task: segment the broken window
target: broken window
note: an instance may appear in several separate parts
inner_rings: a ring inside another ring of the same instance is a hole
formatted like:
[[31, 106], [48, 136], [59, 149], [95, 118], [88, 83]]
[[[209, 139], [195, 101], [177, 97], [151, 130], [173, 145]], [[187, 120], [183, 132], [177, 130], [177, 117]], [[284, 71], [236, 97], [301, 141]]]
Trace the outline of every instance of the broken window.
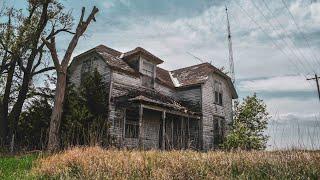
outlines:
[[142, 73], [150, 77], [153, 77], [154, 73], [154, 65], [151, 63], [147, 61], [143, 60], [142, 63], [143, 61], [142, 68]]
[[139, 130], [139, 115], [137, 110], [133, 110], [127, 109], [126, 111], [125, 128], [125, 137], [128, 138], [138, 138]]
[[222, 86], [221, 82], [215, 81], [214, 84], [214, 103], [219, 105], [222, 106], [223, 104], [223, 95]]
[[221, 117], [214, 117], [213, 120], [214, 132], [213, 136], [214, 134], [214, 143], [215, 147], [217, 147], [222, 143], [223, 143], [224, 134], [225, 128], [224, 130], [225, 126], [225, 119]]
[[141, 79], [142, 83], [142, 86], [149, 88], [154, 88], [154, 64], [151, 63], [145, 60], [142, 60], [142, 74], [144, 74]]
[[81, 81], [82, 83], [85, 79], [85, 77], [88, 73], [92, 72], [93, 65], [93, 61], [92, 59], [88, 59], [84, 61], [83, 62], [81, 69]]

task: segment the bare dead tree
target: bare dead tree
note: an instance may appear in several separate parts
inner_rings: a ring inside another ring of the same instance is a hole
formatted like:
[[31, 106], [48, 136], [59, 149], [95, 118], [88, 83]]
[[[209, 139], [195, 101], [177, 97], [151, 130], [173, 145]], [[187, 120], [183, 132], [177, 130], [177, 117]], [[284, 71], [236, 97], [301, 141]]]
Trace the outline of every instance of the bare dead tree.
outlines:
[[67, 72], [67, 68], [74, 50], [77, 45], [79, 39], [83, 34], [86, 30], [91, 21], [96, 21], [95, 18], [96, 13], [98, 13], [98, 8], [94, 6], [88, 18], [84, 21], [85, 8], [83, 6], [79, 22], [78, 23], [75, 34], [70, 42], [65, 54], [60, 64], [60, 62], [57, 51], [56, 47], [55, 36], [52, 36], [49, 42], [46, 38], [42, 38], [42, 40], [51, 53], [52, 58], [57, 74], [57, 79], [53, 111], [52, 111], [50, 124], [48, 144], [48, 151], [51, 152], [55, 151], [59, 149], [59, 132], [61, 121], [62, 114], [63, 110], [63, 105], [65, 96], [66, 82]]
[[[0, 115], [1, 115], [0, 122], [0, 139], [8, 141], [10, 137], [12, 140], [17, 129], [19, 118], [22, 112], [24, 103], [28, 97], [28, 94], [31, 88], [33, 78], [44, 73], [54, 69], [54, 66], [45, 65], [45, 58], [48, 53], [44, 50], [45, 46], [40, 37], [47, 35], [47, 31], [50, 32], [50, 29], [58, 29], [45, 38], [49, 40], [51, 36], [56, 35], [61, 32], [73, 33], [69, 30], [72, 26], [72, 18], [71, 13], [65, 13], [62, 4], [54, 0], [37, 0], [33, 1], [29, 1], [28, 5], [27, 14], [25, 15], [18, 10], [10, 7], [6, 12], [3, 19], [8, 19], [8, 22], [0, 23], [0, 56], [2, 56], [0, 70], [0, 78], [6, 81], [3, 85], [4, 94], [0, 107], [1, 108]], [[11, 112], [9, 113], [10, 108]]]

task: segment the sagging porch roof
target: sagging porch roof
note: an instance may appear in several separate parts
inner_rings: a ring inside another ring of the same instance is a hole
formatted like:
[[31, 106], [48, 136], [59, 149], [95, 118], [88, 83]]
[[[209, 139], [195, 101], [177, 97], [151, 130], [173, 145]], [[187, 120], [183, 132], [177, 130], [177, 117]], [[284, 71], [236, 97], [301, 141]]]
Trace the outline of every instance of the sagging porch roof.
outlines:
[[159, 107], [159, 109], [165, 109], [169, 111], [174, 111], [185, 114], [185, 115], [200, 116], [202, 115], [201, 112], [196, 112], [192, 111], [185, 106], [180, 102], [172, 98], [154, 90], [142, 89], [132, 89], [127, 93], [121, 96], [117, 97], [114, 98], [115, 103], [120, 106], [124, 107], [128, 107], [134, 104], [139, 104], [150, 105], [154, 107]]

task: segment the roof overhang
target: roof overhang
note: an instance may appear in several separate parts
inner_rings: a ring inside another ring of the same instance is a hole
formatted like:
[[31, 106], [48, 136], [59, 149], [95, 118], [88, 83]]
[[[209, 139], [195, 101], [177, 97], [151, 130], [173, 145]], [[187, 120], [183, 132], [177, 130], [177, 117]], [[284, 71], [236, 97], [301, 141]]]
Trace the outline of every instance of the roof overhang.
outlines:
[[125, 53], [121, 55], [121, 58], [125, 60], [127, 60], [136, 55], [139, 55], [144, 57], [148, 60], [156, 64], [160, 64], [164, 62], [164, 61], [154, 55], [146, 50], [140, 47], [139, 47], [135, 48], [135, 49]]

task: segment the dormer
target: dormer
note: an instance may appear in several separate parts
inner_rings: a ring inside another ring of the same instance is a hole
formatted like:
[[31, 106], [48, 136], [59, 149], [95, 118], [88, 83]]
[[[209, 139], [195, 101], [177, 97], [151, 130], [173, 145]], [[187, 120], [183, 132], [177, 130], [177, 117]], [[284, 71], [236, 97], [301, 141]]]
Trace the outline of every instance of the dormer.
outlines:
[[142, 86], [149, 88], [154, 88], [154, 83], [156, 75], [156, 66], [159, 64], [163, 63], [163, 61], [146, 50], [140, 47], [138, 47], [133, 50], [128, 52], [121, 55], [121, 58], [125, 60], [129, 65], [141, 74], [141, 80]]

